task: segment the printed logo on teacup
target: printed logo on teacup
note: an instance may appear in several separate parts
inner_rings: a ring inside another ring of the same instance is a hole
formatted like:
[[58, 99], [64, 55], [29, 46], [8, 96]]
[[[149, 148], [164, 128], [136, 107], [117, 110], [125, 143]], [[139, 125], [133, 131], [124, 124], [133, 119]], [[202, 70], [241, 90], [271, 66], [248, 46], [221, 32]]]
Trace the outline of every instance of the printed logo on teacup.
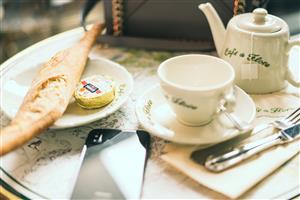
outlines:
[[224, 56], [231, 58], [233, 56], [237, 56], [242, 58], [246, 58], [247, 61], [253, 62], [261, 65], [265, 67], [269, 67], [270, 65], [267, 61], [263, 60], [262, 56], [258, 55], [260, 54], [250, 53], [246, 56], [246, 54], [242, 52], [239, 52], [236, 48], [230, 49], [231, 48], [226, 48], [224, 54]]
[[187, 103], [181, 98], [175, 97], [171, 97], [166, 94], [164, 95], [166, 99], [171, 101], [173, 103], [177, 105], [182, 106], [189, 109], [196, 110], [197, 108], [197, 106]]

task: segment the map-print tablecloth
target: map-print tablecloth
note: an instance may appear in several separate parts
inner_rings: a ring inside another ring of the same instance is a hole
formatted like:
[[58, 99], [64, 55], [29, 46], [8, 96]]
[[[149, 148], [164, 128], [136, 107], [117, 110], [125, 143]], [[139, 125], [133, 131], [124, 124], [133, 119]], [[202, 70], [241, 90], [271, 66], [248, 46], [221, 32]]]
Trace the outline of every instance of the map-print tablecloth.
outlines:
[[[31, 195], [36, 195], [36, 197], [49, 198], [68, 198], [71, 193], [72, 182], [75, 174], [76, 163], [78, 163], [80, 153], [87, 134], [92, 128], [105, 128], [136, 129], [140, 128], [134, 111], [137, 98], [148, 88], [157, 83], [156, 71], [159, 64], [166, 59], [182, 53], [174, 53], [124, 49], [120, 48], [105, 47], [97, 45], [91, 54], [92, 57], [102, 56], [110, 59], [126, 67], [133, 76], [135, 82], [133, 94], [123, 107], [108, 117], [80, 127], [61, 130], [48, 130], [31, 141], [15, 152], [1, 159], [1, 175], [14, 187], [27, 191]], [[226, 197], [203, 186], [194, 181], [162, 160], [160, 157], [164, 152], [164, 147], [168, 142], [156, 137], [152, 137], [151, 154], [145, 173], [145, 180], [142, 195], [143, 198], [203, 198], [224, 199]], [[292, 196], [299, 185], [296, 179], [289, 171], [299, 168], [299, 156], [297, 156], [290, 161], [261, 182], [254, 188], [245, 194], [243, 198], [283, 198]], [[9, 120], [1, 111], [1, 127], [8, 125]], [[279, 180], [289, 181], [290, 187], [281, 187], [284, 183]], [[273, 194], [266, 193], [265, 191], [270, 191], [270, 186], [275, 188]], [[286, 114], [282, 111], [281, 116]], [[210, 55], [216, 55], [214, 52]]]

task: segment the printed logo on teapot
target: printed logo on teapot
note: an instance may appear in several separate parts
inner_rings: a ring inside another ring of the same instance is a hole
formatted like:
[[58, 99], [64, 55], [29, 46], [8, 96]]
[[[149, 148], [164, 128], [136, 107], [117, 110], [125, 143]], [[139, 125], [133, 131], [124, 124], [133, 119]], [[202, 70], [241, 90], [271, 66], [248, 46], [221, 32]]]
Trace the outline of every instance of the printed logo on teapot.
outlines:
[[250, 53], [246, 56], [246, 54], [242, 52], [239, 52], [236, 48], [230, 49], [231, 48], [226, 48], [224, 54], [224, 56], [231, 58], [233, 56], [238, 56], [242, 58], [244, 58], [248, 61], [250, 61], [261, 65], [265, 67], [269, 67], [270, 65], [267, 61], [263, 60], [262, 56], [258, 55], [260, 54]]

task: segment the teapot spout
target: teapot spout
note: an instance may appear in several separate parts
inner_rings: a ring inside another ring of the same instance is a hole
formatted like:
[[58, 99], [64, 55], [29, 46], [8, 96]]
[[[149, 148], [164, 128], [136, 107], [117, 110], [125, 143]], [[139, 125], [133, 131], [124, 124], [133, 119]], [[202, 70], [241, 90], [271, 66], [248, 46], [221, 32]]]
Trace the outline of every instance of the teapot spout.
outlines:
[[218, 55], [221, 56], [221, 53], [225, 35], [226, 30], [225, 29], [224, 25], [216, 11], [213, 6], [209, 3], [199, 4], [199, 9], [204, 13], [208, 21], [213, 37], [214, 41], [217, 51]]

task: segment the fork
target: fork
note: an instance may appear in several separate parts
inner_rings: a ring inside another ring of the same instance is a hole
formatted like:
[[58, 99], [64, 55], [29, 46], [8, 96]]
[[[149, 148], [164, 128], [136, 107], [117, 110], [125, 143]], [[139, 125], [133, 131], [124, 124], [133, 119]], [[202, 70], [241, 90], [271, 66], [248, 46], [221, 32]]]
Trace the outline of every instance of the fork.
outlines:
[[300, 123], [300, 108], [299, 106], [296, 110], [284, 118], [282, 119], [277, 120], [267, 123], [261, 124], [255, 127], [252, 132], [252, 135], [254, 135], [261, 132], [262, 131], [268, 128], [270, 128], [272, 127], [280, 130], [285, 129], [291, 126], [292, 125], [297, 124], [299, 121]]
[[[215, 154], [208, 156], [204, 164], [204, 166], [209, 170], [217, 172], [222, 171], [242, 161], [258, 152], [267, 148], [274, 144], [278, 144], [278, 141], [283, 141], [287, 139], [293, 139], [292, 135], [288, 135], [289, 137], [283, 139], [280, 132], [276, 134], [271, 134], [271, 135], [260, 140], [244, 144], [244, 145], [239, 147], [233, 148], [226, 152], [218, 155]], [[258, 133], [266, 128], [273, 127], [280, 130], [287, 129], [293, 125], [298, 126], [300, 125], [300, 107], [293, 112], [285, 118], [261, 125], [259, 125], [260, 129], [256, 128], [256, 132], [255, 130], [252, 131], [252, 135]], [[298, 129], [299, 131], [299, 126]]]

